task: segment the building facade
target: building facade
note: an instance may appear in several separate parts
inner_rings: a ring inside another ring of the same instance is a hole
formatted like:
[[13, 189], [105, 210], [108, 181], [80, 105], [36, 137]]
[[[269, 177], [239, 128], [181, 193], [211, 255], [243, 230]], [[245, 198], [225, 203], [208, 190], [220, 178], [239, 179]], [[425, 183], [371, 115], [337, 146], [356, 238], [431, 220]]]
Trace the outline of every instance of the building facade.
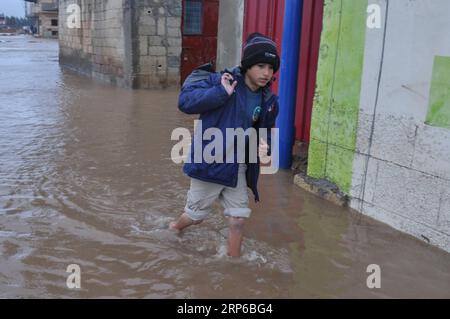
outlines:
[[32, 29], [33, 34], [46, 38], [58, 38], [58, 10], [59, 4], [58, 0], [24, 0], [27, 2], [26, 9], [26, 15], [31, 19], [32, 23]]
[[[178, 86], [195, 67], [207, 63], [216, 64], [219, 0], [142, 0], [138, 1], [120, 0], [99, 1], [91, 0], [60, 0], [60, 21], [65, 21], [59, 26], [60, 38], [60, 61], [62, 65], [82, 72], [95, 78], [129, 88], [162, 88], [170, 86]], [[75, 27], [74, 19], [80, 21]]]

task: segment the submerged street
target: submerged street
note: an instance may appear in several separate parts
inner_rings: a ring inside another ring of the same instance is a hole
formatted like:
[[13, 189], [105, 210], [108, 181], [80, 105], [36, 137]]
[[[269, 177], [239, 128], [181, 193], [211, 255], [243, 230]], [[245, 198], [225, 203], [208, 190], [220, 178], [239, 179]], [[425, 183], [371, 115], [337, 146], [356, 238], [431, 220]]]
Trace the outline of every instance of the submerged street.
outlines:
[[[291, 171], [281, 171], [274, 175], [263, 175], [260, 179], [261, 202], [256, 204], [251, 200], [253, 213], [246, 225], [242, 259], [232, 260], [226, 256], [227, 225], [219, 205], [214, 216], [198, 226], [191, 227], [178, 236], [167, 230], [167, 225], [183, 211], [190, 180], [183, 174], [181, 165], [172, 163], [170, 152], [175, 142], [170, 139], [172, 130], [178, 127], [192, 128], [195, 116], [187, 116], [177, 109], [178, 89], [156, 90], [128, 90], [97, 82], [60, 67], [58, 61], [58, 42], [26, 36], [0, 36], [0, 297], [5, 298], [252, 298], [450, 298], [450, 254], [350, 210], [336, 206], [302, 190], [293, 184]], [[81, 272], [81, 289], [68, 289], [66, 268], [72, 264], [80, 265]], [[366, 268], [372, 264], [380, 265], [381, 272], [381, 289], [368, 289]]]

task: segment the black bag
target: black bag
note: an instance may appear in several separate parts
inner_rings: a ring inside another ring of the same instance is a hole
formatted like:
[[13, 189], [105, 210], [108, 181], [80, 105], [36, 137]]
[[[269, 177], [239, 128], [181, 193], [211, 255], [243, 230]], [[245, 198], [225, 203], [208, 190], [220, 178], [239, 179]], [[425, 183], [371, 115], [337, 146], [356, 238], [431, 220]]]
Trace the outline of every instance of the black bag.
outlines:
[[187, 85], [192, 83], [206, 79], [210, 76], [210, 74], [215, 72], [214, 65], [210, 62], [199, 66], [192, 71], [190, 75], [186, 78], [184, 82], [183, 81], [182, 89]]

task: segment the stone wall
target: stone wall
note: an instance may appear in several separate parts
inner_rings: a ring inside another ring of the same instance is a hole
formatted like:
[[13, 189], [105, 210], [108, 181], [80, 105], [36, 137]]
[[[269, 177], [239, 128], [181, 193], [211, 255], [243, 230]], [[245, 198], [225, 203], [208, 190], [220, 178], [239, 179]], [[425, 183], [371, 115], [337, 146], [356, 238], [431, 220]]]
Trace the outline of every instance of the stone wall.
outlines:
[[[123, 16], [123, 5], [122, 0], [110, 0], [106, 1], [86, 0], [60, 0], [59, 7], [59, 27], [60, 61], [62, 65], [95, 78], [125, 86], [129, 85], [129, 80], [125, 76], [125, 66], [124, 62], [125, 58]], [[69, 28], [67, 21], [73, 12], [67, 12], [68, 6], [72, 4], [77, 4], [81, 10], [81, 23], [80, 28]]]
[[142, 0], [136, 2], [136, 35], [135, 37], [139, 44], [136, 48], [137, 58], [136, 80], [138, 87], [144, 88], [159, 87], [165, 87], [179, 84], [179, 77], [181, 46], [181, 24], [182, 4], [181, 0], [164, 1], [160, 0]]
[[[165, 87], [179, 84], [179, 73], [181, 46], [181, 32], [180, 28], [181, 14], [181, 0], [164, 1], [158, 0], [60, 0], [59, 19], [60, 63], [64, 66], [98, 79], [125, 87], [134, 88], [154, 88]], [[67, 9], [70, 4], [77, 4], [81, 9], [81, 23], [80, 28], [69, 28], [67, 22], [71, 14]]]

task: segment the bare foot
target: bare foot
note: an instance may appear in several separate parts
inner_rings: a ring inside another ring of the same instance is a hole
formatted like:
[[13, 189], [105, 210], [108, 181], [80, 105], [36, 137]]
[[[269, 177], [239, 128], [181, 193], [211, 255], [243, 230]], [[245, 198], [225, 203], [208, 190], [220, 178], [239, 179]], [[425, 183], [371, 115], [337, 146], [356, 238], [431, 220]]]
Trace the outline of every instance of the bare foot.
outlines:
[[181, 231], [177, 228], [176, 227], [176, 221], [172, 221], [174, 222], [170, 222], [169, 225], [168, 229], [176, 233], [178, 233]]
[[183, 213], [177, 220], [170, 223], [169, 225], [169, 229], [176, 232], [179, 232], [185, 228], [190, 226], [193, 225], [199, 224], [203, 221], [202, 220], [196, 221], [192, 220], [186, 213]]

